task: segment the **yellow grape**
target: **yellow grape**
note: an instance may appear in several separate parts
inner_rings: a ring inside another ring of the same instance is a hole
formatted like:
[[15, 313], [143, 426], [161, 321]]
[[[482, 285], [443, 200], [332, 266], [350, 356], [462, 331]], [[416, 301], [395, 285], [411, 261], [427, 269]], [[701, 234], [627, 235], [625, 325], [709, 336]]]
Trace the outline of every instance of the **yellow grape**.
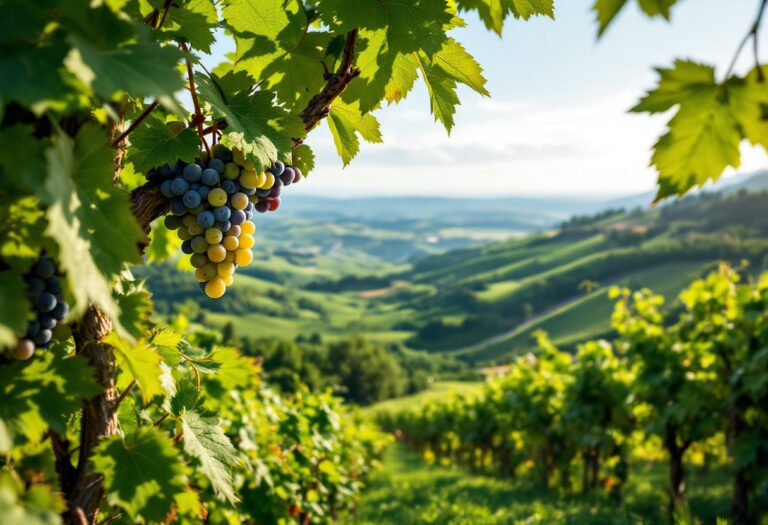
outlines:
[[188, 232], [187, 228], [180, 228], [177, 234], [178, 236], [182, 241], [187, 240], [191, 240], [193, 236]]
[[239, 167], [235, 163], [231, 162], [225, 165], [224, 178], [233, 180], [237, 179], [240, 173]]
[[237, 249], [239, 245], [239, 241], [237, 237], [232, 236], [228, 236], [223, 239], [223, 244], [226, 249], [231, 252]]
[[226, 289], [226, 285], [223, 279], [217, 276], [206, 284], [205, 288], [205, 292], [207, 296], [214, 299], [219, 298], [224, 295]]
[[205, 232], [205, 237], [206, 241], [210, 244], [218, 244], [222, 241], [223, 233], [218, 228], [212, 227], [214, 228], [208, 228]]
[[245, 221], [241, 226], [241, 233], [244, 234], [250, 234], [248, 235], [255, 233], [256, 228], [255, 224], [251, 221]]
[[225, 205], [227, 201], [227, 194], [223, 189], [219, 188], [213, 188], [209, 193], [208, 198], [208, 202], [213, 206], [219, 207]]
[[258, 177], [255, 171], [251, 170], [243, 170], [241, 175], [239, 181], [242, 187], [249, 189], [253, 189], [258, 187]]
[[188, 227], [187, 229], [190, 234], [194, 236], [201, 235], [204, 233], [205, 229], [198, 224], [194, 224], [194, 225]]
[[202, 253], [193, 253], [190, 258], [190, 262], [194, 268], [201, 268], [208, 263], [208, 259], [206, 254]]
[[203, 282], [207, 281], [207, 280], [202, 268], [198, 268], [195, 272], [196, 277], [199, 282]]
[[233, 159], [234, 163], [241, 167], [245, 165], [245, 158], [243, 153], [242, 150], [238, 149], [233, 149], [232, 151], [233, 155]]
[[229, 262], [234, 263], [235, 261], [235, 252], [231, 251], [228, 251], [226, 256], [224, 260], [225, 262]]
[[226, 286], [232, 286], [232, 285], [234, 281], [233, 275], [229, 276], [227, 276], [222, 278]]
[[217, 263], [224, 261], [227, 252], [225, 247], [220, 244], [215, 244], [217, 245], [212, 245], [208, 248], [207, 253], [209, 258], [212, 262]]
[[201, 274], [204, 278], [204, 281], [209, 281], [218, 275], [218, 270], [216, 264], [211, 263], [209, 262], [200, 269]]
[[275, 178], [273, 174], [267, 172], [266, 174], [265, 172], [266, 180], [260, 187], [262, 189], [271, 189], [274, 184], [275, 180]]
[[254, 246], [255, 242], [254, 238], [250, 235], [246, 234], [242, 234], [239, 238], [239, 248], [249, 250]]
[[243, 266], [247, 266], [252, 262], [253, 258], [253, 253], [248, 249], [241, 249], [236, 250], [235, 255], [235, 261], [238, 265]]
[[256, 184], [256, 188], [261, 188], [265, 185], [267, 181], [267, 177], [266, 173], [262, 173], [258, 175], [258, 176]]
[[224, 277], [231, 276], [234, 274], [235, 270], [234, 264], [230, 262], [222, 262], [218, 264], [218, 272], [219, 276]]
[[197, 224], [197, 219], [194, 215], [186, 214], [182, 219], [182, 224], [188, 228], [196, 224]]
[[244, 210], [247, 206], [249, 201], [247, 195], [241, 192], [236, 192], [231, 197], [231, 203], [232, 207], [238, 210]]

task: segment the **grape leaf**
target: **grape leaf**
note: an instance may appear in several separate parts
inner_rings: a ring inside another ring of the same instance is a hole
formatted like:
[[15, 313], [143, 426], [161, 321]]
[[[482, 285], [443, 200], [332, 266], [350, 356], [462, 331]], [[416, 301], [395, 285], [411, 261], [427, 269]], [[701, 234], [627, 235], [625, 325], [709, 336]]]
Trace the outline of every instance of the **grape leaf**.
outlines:
[[135, 522], [141, 517], [144, 522], [162, 522], [175, 502], [185, 491], [185, 469], [171, 440], [159, 430], [152, 428], [140, 428], [133, 432], [127, 433], [124, 438], [116, 435], [103, 440], [94, 451], [92, 458], [95, 472], [102, 474], [109, 504], [122, 508]]
[[596, 0], [593, 6], [593, 9], [596, 14], [598, 25], [598, 36], [602, 36], [602, 35], [614, 19], [627, 3], [627, 0]]
[[163, 395], [165, 391], [161, 379], [162, 371], [160, 365], [162, 357], [154, 348], [143, 339], [132, 345], [112, 331], [103, 341], [113, 347], [118, 366], [134, 379], [141, 392], [142, 398], [146, 404], [156, 395]]
[[[225, 94], [219, 89], [223, 86], [205, 75], [197, 75], [201, 97], [211, 106], [215, 118], [224, 118], [228, 124], [223, 133], [222, 142], [227, 146], [240, 148], [259, 170], [263, 170], [284, 154], [290, 153], [293, 143], [292, 138], [302, 137], [305, 133], [303, 122], [297, 117], [292, 115], [282, 108], [274, 105], [274, 96], [271, 92], [259, 91], [251, 95], [246, 91], [241, 91], [234, 94]], [[233, 73], [227, 73], [225, 79]]]
[[433, 56], [431, 61], [433, 66], [438, 67], [448, 76], [453, 79], [466, 85], [482, 95], [487, 96], [491, 96], [485, 87], [486, 81], [482, 74], [482, 69], [475, 59], [467, 52], [461, 44], [452, 38], [445, 42], [440, 50]]
[[456, 90], [456, 83], [453, 79], [446, 75], [442, 69], [433, 66], [427, 57], [422, 55], [415, 57], [422, 73], [422, 77], [427, 87], [430, 100], [431, 110], [436, 120], [442, 122], [449, 134], [454, 124], [453, 116], [455, 113], [456, 107], [460, 102]]
[[212, 0], [191, 0], [180, 6], [173, 4], [162, 27], [162, 32], [170, 37], [188, 42], [193, 48], [201, 50], [207, 54], [211, 53], [211, 45], [216, 41], [212, 32], [218, 20], [216, 9]]
[[75, 300], [74, 310], [82, 313], [90, 303], [97, 305], [112, 319], [118, 319], [119, 309], [111, 294], [111, 278], [122, 270], [124, 263], [138, 263], [142, 261], [136, 244], [145, 237], [132, 213], [126, 193], [112, 185], [113, 172], [112, 151], [108, 146], [105, 132], [93, 125], [84, 125], [74, 141], [62, 134], [58, 135], [53, 146], [46, 151], [47, 177], [45, 185], [39, 189], [41, 201], [48, 205], [46, 216], [49, 222], [45, 233], [58, 244], [58, 262], [67, 279]]
[[[0, 184], [4, 192], [34, 193], [44, 182], [45, 170], [43, 141], [33, 136], [34, 128], [30, 126], [20, 125], [15, 125], [0, 129]], [[24, 159], [24, 162], [19, 162], [19, 159]]]
[[404, 98], [411, 90], [418, 76], [418, 67], [412, 55], [397, 55], [392, 65], [391, 77], [385, 86], [385, 99], [389, 102], [398, 102]]
[[182, 242], [175, 232], [165, 227], [164, 222], [161, 220], [153, 224], [149, 234], [149, 244], [145, 250], [145, 254], [148, 263], [153, 263], [162, 262], [177, 254]]
[[332, 105], [327, 121], [338, 152], [345, 166], [352, 160], [359, 150], [359, 140], [358, 135], [369, 142], [378, 143], [382, 141], [378, 122], [372, 114], [361, 114], [358, 104], [351, 105], [337, 99]]
[[120, 310], [120, 323], [129, 335], [138, 340], [145, 334], [149, 326], [149, 318], [153, 312], [153, 307], [151, 299], [151, 294], [139, 283], [123, 280], [120, 287], [119, 293], [114, 294]]
[[215, 492], [233, 504], [238, 501], [233, 489], [230, 469], [237, 461], [237, 456], [234, 448], [219, 425], [218, 417], [212, 412], [204, 408], [197, 389], [192, 381], [184, 380], [179, 382], [176, 394], [171, 401], [172, 413], [181, 419], [184, 451], [189, 455], [200, 462], [200, 469], [211, 482]]
[[554, 19], [554, 0], [457, 0], [457, 5], [460, 11], [476, 11], [486, 27], [501, 35], [505, 18], [511, 14], [516, 18], [527, 20], [532, 16], [547, 16]]
[[659, 188], [656, 201], [673, 194], [682, 195], [694, 186], [701, 185], [710, 180], [716, 180], [727, 166], [738, 167], [740, 163], [739, 145], [741, 136], [736, 126], [736, 122], [727, 104], [719, 96], [713, 96], [708, 100], [689, 106], [683, 105], [669, 124], [669, 130], [654, 146], [652, 161], [659, 174]]
[[315, 165], [315, 157], [311, 148], [307, 144], [302, 144], [294, 148], [292, 155], [292, 164], [300, 169], [305, 176], [313, 170]]
[[27, 316], [31, 306], [25, 296], [25, 283], [19, 274], [10, 270], [0, 271], [0, 297], [4, 297], [0, 304], [0, 348], [16, 346], [17, 337], [23, 335], [27, 326]]
[[[360, 111], [365, 114], [377, 106], [387, 93], [407, 92], [412, 84], [409, 80], [414, 73], [400, 70], [393, 81], [393, 72], [399, 56], [421, 51], [430, 56], [437, 52], [447, 39], [446, 30], [453, 18], [449, 4], [443, 0], [367, 0], [351, 3], [340, 0], [322, 0], [319, 5], [321, 13], [335, 31], [343, 32], [360, 27], [358, 48], [355, 65], [360, 69], [360, 75], [352, 82], [343, 98], [348, 103], [359, 101]], [[405, 64], [399, 63], [400, 68]]]
[[292, 109], [304, 106], [323, 86], [325, 69], [322, 64], [331, 38], [328, 33], [321, 31], [308, 31], [309, 25], [304, 9], [297, 0], [262, 0], [258, 2], [250, 0], [225, 4], [223, 15], [234, 29], [237, 49], [235, 56], [236, 69], [247, 71], [252, 78], [263, 80], [267, 88], [275, 91], [280, 101]]
[[35, 113], [40, 115], [50, 108], [63, 109], [58, 102], [70, 98], [71, 87], [67, 84], [74, 78], [64, 70], [63, 64], [67, 49], [62, 45], [32, 46], [26, 45], [10, 47], [0, 53], [0, 76], [3, 80], [0, 84], [0, 99], [18, 102], [27, 106]]
[[728, 102], [735, 119], [738, 123], [745, 138], [755, 145], [761, 145], [768, 150], [768, 91], [764, 82], [760, 81], [756, 70], [752, 70], [745, 79], [733, 78], [728, 84]]
[[145, 173], [152, 168], [167, 164], [173, 165], [178, 159], [188, 162], [193, 162], [200, 152], [200, 141], [196, 131], [185, 126], [177, 133], [158, 118], [147, 118], [130, 136], [131, 147], [128, 152], [127, 161], [133, 163], [135, 169]]
[[[11, 430], [32, 440], [39, 439], [47, 426], [59, 433], [65, 433], [68, 418], [81, 407], [82, 400], [92, 397], [101, 392], [101, 388], [95, 381], [92, 369], [87, 360], [79, 356], [66, 357], [60, 352], [50, 351], [24, 362], [16, 362], [0, 367], [0, 388], [4, 402], [0, 404], [0, 418], [10, 425]], [[41, 426], [39, 422], [44, 422], [45, 426]]]
[[162, 47], [155, 43], [143, 40], [117, 47], [100, 46], [80, 35], [70, 34], [67, 41], [74, 48], [68, 57], [67, 66], [82, 82], [92, 87], [95, 92], [103, 97], [110, 99], [116, 94], [122, 91], [130, 92], [134, 96], [154, 98], [164, 106], [177, 113], [182, 113], [182, 108], [175, 99], [175, 93], [181, 90], [184, 85], [182, 78], [176, 65], [183, 55], [180, 51], [169, 46]]
[[637, 112], [646, 112], [653, 113], [664, 112], [679, 104], [695, 99], [709, 99], [718, 88], [715, 79], [715, 71], [712, 66], [701, 64], [688, 60], [677, 59], [672, 68], [656, 68], [659, 75], [658, 86], [646, 94], [630, 111]]

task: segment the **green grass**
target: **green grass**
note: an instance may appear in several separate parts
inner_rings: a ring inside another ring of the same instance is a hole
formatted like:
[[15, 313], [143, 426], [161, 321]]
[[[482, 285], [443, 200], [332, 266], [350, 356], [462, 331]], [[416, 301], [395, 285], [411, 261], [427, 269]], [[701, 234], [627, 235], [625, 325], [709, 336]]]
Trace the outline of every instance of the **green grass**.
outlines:
[[[527, 479], [514, 481], [473, 474], [456, 468], [428, 465], [417, 455], [398, 444], [390, 447], [384, 459], [382, 470], [374, 473], [354, 515], [347, 519], [346, 525], [411, 524], [470, 525], [533, 524], [596, 525], [628, 525], [668, 523], [666, 516], [666, 472], [663, 464], [633, 466], [633, 474], [624, 490], [624, 502], [610, 501], [606, 495], [586, 496], [575, 493], [543, 492]], [[724, 471], [717, 469], [706, 475], [691, 470], [688, 486], [690, 506], [693, 515], [701, 519], [703, 525], [713, 524], [717, 516], [725, 515], [728, 508], [728, 484]]]

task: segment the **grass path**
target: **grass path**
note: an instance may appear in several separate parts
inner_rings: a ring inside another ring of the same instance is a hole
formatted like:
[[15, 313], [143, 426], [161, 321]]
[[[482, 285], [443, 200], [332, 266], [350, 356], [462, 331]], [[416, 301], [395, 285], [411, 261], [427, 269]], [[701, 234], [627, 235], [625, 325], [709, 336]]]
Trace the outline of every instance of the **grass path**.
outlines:
[[[390, 447], [384, 461], [384, 468], [374, 474], [355, 514], [347, 521], [345, 525], [405, 525], [428, 524], [451, 525], [550, 524], [583, 525], [627, 525], [668, 523], [664, 519], [664, 469], [660, 466], [641, 468], [637, 477], [628, 485], [626, 505], [617, 504], [602, 497], [591, 499], [578, 494], [559, 495], [543, 493], [527, 483], [503, 480], [481, 475], [475, 475], [458, 469], [428, 465], [420, 457], [398, 444]], [[703, 524], [713, 523], [718, 512], [727, 507], [727, 488], [718, 472], [691, 486], [691, 506], [702, 519]]]

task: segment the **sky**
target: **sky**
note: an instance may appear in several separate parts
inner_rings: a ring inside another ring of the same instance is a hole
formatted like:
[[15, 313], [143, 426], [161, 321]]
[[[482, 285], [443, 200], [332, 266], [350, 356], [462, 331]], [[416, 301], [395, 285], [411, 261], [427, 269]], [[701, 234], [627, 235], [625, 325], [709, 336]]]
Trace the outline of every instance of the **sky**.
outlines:
[[[344, 169], [325, 124], [313, 131], [307, 141], [317, 155], [315, 171], [290, 193], [325, 196], [402, 195], [434, 195], [455, 197], [572, 195], [595, 196], [627, 195], [652, 190], [657, 176], [649, 164], [651, 146], [662, 132], [670, 115], [650, 117], [626, 112], [645, 91], [655, 85], [654, 66], [669, 66], [677, 56], [715, 65], [722, 75], [757, 12], [758, 0], [682, 0], [673, 11], [671, 23], [643, 16], [633, 3], [624, 10], [599, 42], [589, 0], [555, 0], [556, 20], [507, 21], [501, 40], [472, 15], [465, 16], [469, 27], [456, 30], [456, 36], [484, 68], [490, 99], [461, 87], [455, 127], [450, 136], [431, 116], [426, 91], [421, 81], [405, 101], [378, 110], [384, 144], [362, 144], [360, 154]], [[744, 146], [741, 173], [768, 167], [765, 151]], [[748, 69], [751, 58], [745, 51], [736, 71]]]

